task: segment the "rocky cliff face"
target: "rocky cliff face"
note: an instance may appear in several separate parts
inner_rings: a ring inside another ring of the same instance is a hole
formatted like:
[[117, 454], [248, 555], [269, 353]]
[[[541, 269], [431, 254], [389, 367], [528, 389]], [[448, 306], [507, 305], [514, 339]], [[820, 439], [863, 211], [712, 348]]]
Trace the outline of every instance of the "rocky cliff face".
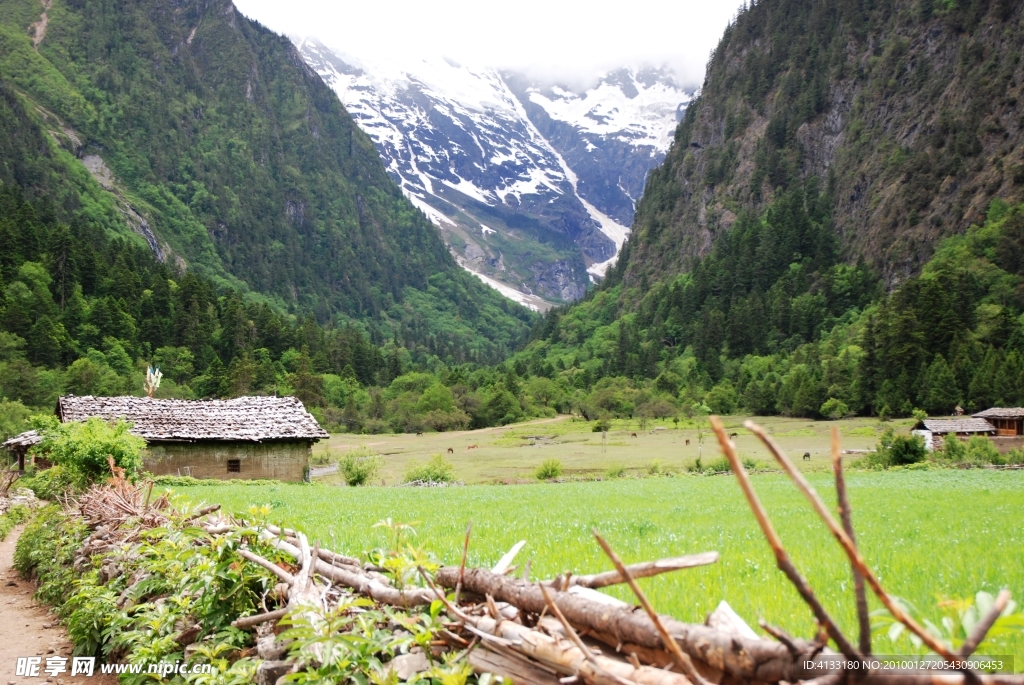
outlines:
[[815, 179], [830, 194], [835, 228], [849, 262], [865, 257], [892, 285], [916, 271], [939, 239], [980, 221], [993, 197], [1016, 200], [1024, 197], [1024, 123], [1021, 106], [1024, 84], [1022, 5], [1006, 1], [942, 2], [927, 0], [884, 0], [870, 4], [816, 0], [763, 0], [740, 14], [712, 56], [701, 96], [691, 104], [664, 165], [652, 177], [640, 205], [621, 273], [630, 285], [687, 269], [688, 258], [708, 253], [715, 237], [727, 230], [741, 212], [763, 208], [780, 190]]

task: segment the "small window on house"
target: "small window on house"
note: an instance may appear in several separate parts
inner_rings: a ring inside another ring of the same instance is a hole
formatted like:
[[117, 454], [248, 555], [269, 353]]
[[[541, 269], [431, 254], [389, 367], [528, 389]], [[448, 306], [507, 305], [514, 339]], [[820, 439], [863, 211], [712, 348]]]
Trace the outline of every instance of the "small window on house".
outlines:
[[241, 469], [241, 463], [239, 459], [228, 459], [227, 462], [227, 473], [240, 473]]

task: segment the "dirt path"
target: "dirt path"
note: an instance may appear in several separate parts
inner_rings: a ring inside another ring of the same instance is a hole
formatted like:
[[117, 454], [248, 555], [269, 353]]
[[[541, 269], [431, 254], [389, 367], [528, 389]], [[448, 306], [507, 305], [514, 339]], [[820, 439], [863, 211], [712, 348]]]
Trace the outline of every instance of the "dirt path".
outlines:
[[[91, 677], [76, 676], [70, 678], [72, 647], [65, 631], [54, 615], [37, 603], [32, 597], [36, 585], [20, 578], [13, 567], [13, 553], [23, 528], [18, 526], [0, 545], [0, 684], [40, 683], [110, 685], [117, 683], [116, 676], [97, 674]], [[29, 657], [34, 656], [43, 657], [38, 677], [15, 676], [18, 657]], [[46, 658], [56, 656], [67, 658], [67, 671], [52, 678], [45, 673]]]
[[39, 46], [45, 37], [49, 19], [47, 13], [51, 6], [53, 0], [41, 0], [43, 10], [38, 21], [34, 23], [30, 26], [33, 32], [33, 41], [35, 49], [38, 50]]

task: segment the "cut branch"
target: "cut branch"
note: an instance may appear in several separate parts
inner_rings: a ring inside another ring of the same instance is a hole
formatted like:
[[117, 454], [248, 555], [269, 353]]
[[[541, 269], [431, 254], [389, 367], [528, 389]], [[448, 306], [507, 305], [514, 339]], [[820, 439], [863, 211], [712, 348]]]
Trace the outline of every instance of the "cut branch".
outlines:
[[750, 506], [776, 558], [778, 568], [787, 576], [814, 614], [816, 618], [844, 655], [851, 660], [862, 661], [861, 657], [823, 607], [805, 578], [800, 574], [792, 563], [762, 504], [752, 486], [748, 475], [720, 419], [716, 416], [711, 416], [710, 421], [724, 453], [729, 461]]
[[[708, 565], [717, 562], [719, 558], [718, 552], [707, 552], [698, 554], [669, 558], [629, 565], [627, 568], [631, 577], [636, 578], [652, 577], [663, 573]], [[625, 583], [626, 579], [616, 570], [612, 570], [596, 574], [572, 577], [569, 584], [595, 589]], [[548, 585], [552, 585], [559, 581], [549, 581]]]
[[[848, 498], [843, 470], [838, 428], [833, 425], [831, 435], [832, 462], [837, 494], [837, 499], [843, 528], [855, 546], [856, 540], [852, 520], [852, 512]], [[870, 619], [863, 576], [853, 562], [851, 563], [859, 630], [858, 646], [861, 653], [866, 656], [872, 653]]]
[[244, 548], [236, 550], [239, 556], [268, 570], [290, 586], [294, 585], [296, 578], [290, 573], [281, 568], [272, 562]]
[[613, 563], [617, 571], [626, 581], [653, 623], [662, 641], [668, 650], [673, 656], [677, 666], [695, 683], [699, 685], [709, 685], [707, 681], [697, 672], [689, 656], [682, 651], [678, 644], [668, 632], [663, 623], [644, 593], [621, 560], [604, 538], [600, 535], [596, 529], [591, 530], [602, 549]]
[[759, 426], [748, 420], [744, 425], [758, 436], [786, 472], [811, 503], [813, 507], [837, 540], [857, 570], [861, 573], [876, 595], [893, 617], [921, 639], [934, 652], [950, 660], [955, 660], [956, 656], [950, 649], [910, 617], [884, 589], [850, 538], [833, 517], [819, 495], [770, 436]]
[[[737, 678], [762, 681], [797, 680], [805, 673], [783, 645], [768, 640], [743, 638], [699, 624], [686, 624], [666, 616], [660, 616], [662, 623], [681, 648], [693, 658]], [[628, 606], [615, 606], [598, 602], [566, 592], [553, 595], [553, 600], [569, 621], [579, 630], [586, 630], [588, 634], [613, 647], [632, 645], [655, 650], [667, 649], [650, 618]], [[489, 594], [496, 600], [509, 603], [523, 611], [539, 615], [547, 609], [539, 585], [491, 573], [485, 569], [466, 569], [463, 588], [481, 596]], [[444, 567], [435, 574], [435, 581], [443, 587], [454, 588], [458, 577], [458, 567]]]
[[244, 629], [258, 625], [267, 622], [281, 620], [290, 610], [286, 608], [273, 611], [241, 618], [232, 622], [231, 626], [238, 629]]

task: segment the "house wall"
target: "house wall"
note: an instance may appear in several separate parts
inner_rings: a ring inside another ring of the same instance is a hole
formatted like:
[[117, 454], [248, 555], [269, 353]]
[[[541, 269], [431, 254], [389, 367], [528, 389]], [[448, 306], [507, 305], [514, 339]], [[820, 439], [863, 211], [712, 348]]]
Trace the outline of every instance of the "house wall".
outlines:
[[[190, 475], [197, 478], [233, 479], [277, 479], [285, 481], [300, 481], [304, 478], [311, 450], [311, 441], [278, 441], [259, 443], [218, 441], [183, 443], [153, 443], [148, 446], [144, 459], [146, 469], [156, 475]], [[228, 472], [228, 460], [239, 460], [239, 472]]]

